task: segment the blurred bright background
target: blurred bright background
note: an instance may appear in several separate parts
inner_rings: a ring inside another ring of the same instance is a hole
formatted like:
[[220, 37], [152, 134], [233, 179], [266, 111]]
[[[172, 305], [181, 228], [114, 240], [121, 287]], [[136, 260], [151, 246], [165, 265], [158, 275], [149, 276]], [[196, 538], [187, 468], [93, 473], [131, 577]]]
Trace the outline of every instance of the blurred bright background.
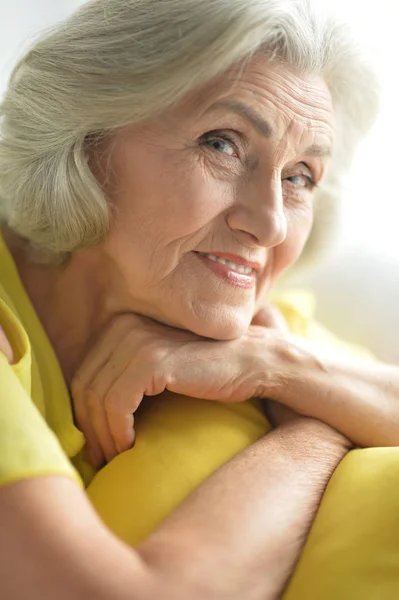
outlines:
[[388, 257], [399, 257], [399, 237], [397, 229], [399, 214], [399, 189], [396, 185], [394, 174], [398, 169], [399, 122], [398, 118], [399, 82], [397, 65], [399, 56], [399, 0], [380, 0], [376, 3], [362, 3], [357, 0], [319, 0], [321, 4], [334, 5], [334, 10], [350, 22], [353, 28], [369, 50], [381, 81], [382, 94], [380, 115], [370, 136], [359, 150], [355, 163], [344, 208], [342, 231], [342, 243], [353, 246], [361, 245]]
[[[399, 72], [398, 68], [399, 50], [399, 0], [380, 0], [376, 3], [368, 3], [357, 0], [317, 0], [324, 5], [334, 4], [334, 9], [351, 24], [369, 51], [381, 80], [381, 108], [379, 117], [369, 137], [359, 149], [344, 196], [342, 222], [333, 256], [297, 283], [314, 288], [318, 299], [318, 318], [343, 338], [368, 345], [380, 358], [399, 363], [399, 245], [399, 183], [395, 177], [399, 170]], [[29, 38], [42, 28], [66, 16], [84, 2], [80, 0], [14, 0], [10, 3], [2, 2], [0, 8], [0, 95], [4, 90], [12, 67], [29, 42]]]

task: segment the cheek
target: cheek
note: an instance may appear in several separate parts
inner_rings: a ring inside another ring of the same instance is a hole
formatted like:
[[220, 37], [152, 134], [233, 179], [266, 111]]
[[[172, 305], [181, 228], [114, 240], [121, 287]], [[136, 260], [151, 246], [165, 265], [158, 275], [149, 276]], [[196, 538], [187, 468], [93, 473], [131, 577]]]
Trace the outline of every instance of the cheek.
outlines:
[[266, 270], [258, 283], [256, 309], [260, 308], [265, 297], [282, 273], [296, 262], [300, 256], [308, 238], [313, 224], [313, 208], [311, 204], [296, 210], [291, 209], [286, 211], [287, 221], [287, 235], [285, 241], [276, 247], [272, 252], [271, 262], [272, 266], [271, 270]]
[[201, 237], [201, 231], [206, 235], [214, 219], [231, 203], [231, 190], [225, 182], [220, 182], [209, 176], [197, 159], [190, 160], [183, 157], [165, 156], [163, 160], [158, 158], [141, 162], [129, 171], [120, 174], [119, 183], [123, 183], [113, 201], [116, 211], [115, 226], [133, 241], [140, 243], [140, 249], [151, 248], [152, 255], [156, 251], [164, 252], [166, 245], [176, 251], [180, 242], [190, 247], [190, 239], [195, 246]]
[[274, 250], [274, 278], [278, 277], [280, 273], [291, 266], [297, 261], [301, 254], [311, 231], [313, 223], [313, 208], [310, 203], [298, 209], [287, 211], [287, 235], [285, 241]]
[[114, 218], [110, 229], [109, 241], [113, 248], [113, 253], [119, 256], [127, 253], [145, 269], [168, 270], [177, 262], [182, 253], [196, 249], [209, 232], [218, 216], [231, 203], [232, 189], [226, 182], [220, 181], [211, 176], [200, 160], [195, 155], [172, 151], [162, 151], [158, 148], [156, 152], [147, 151], [137, 152], [129, 148], [129, 152], [121, 153], [117, 158], [115, 173], [118, 185], [112, 190], [111, 200], [114, 207]]

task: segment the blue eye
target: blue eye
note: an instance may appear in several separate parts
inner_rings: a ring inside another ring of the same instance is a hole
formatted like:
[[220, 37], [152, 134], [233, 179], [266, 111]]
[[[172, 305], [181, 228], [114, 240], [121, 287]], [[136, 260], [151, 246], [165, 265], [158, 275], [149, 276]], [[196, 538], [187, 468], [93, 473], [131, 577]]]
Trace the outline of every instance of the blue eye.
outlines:
[[214, 134], [208, 134], [203, 137], [203, 143], [218, 152], [232, 156], [237, 156], [237, 153], [234, 142], [231, 138], [222, 136], [218, 136]]
[[301, 188], [305, 188], [312, 189], [317, 186], [316, 185], [315, 181], [313, 180], [311, 176], [306, 175], [302, 174], [302, 175], [291, 176], [291, 177], [286, 178], [286, 180], [291, 182], [294, 186]]

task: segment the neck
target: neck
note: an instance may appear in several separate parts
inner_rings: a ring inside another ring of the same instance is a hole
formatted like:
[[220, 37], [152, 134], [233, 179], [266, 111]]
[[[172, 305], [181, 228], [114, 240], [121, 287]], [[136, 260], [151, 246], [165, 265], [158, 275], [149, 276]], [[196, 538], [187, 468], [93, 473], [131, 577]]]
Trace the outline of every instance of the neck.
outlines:
[[92, 257], [89, 253], [82, 253], [82, 256], [73, 256], [67, 265], [57, 266], [36, 264], [28, 261], [25, 242], [8, 232], [4, 232], [4, 239], [15, 261], [22, 282], [58, 358], [65, 380], [69, 384], [95, 336], [113, 315], [111, 310], [106, 306], [104, 290], [108, 288], [97, 274], [101, 273], [104, 280], [104, 268], [96, 268], [99, 258]]

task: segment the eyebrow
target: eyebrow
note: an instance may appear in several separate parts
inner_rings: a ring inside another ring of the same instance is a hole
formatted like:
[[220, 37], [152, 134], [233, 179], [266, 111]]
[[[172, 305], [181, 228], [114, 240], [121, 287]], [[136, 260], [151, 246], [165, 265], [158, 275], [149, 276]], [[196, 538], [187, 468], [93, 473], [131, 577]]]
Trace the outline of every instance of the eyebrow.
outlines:
[[273, 127], [256, 112], [252, 108], [241, 102], [237, 101], [224, 101], [222, 102], [218, 102], [212, 105], [209, 110], [213, 110], [219, 108], [226, 108], [231, 111], [244, 117], [253, 127], [259, 134], [266, 138], [272, 137], [274, 133]]
[[[239, 101], [222, 101], [214, 104], [209, 108], [207, 112], [219, 108], [225, 108], [245, 118], [260, 135], [268, 139], [274, 135], [274, 130], [271, 124], [260, 116], [257, 112], [247, 105]], [[306, 156], [313, 157], [330, 157], [332, 153], [330, 147], [316, 144], [312, 144], [302, 153]]]

